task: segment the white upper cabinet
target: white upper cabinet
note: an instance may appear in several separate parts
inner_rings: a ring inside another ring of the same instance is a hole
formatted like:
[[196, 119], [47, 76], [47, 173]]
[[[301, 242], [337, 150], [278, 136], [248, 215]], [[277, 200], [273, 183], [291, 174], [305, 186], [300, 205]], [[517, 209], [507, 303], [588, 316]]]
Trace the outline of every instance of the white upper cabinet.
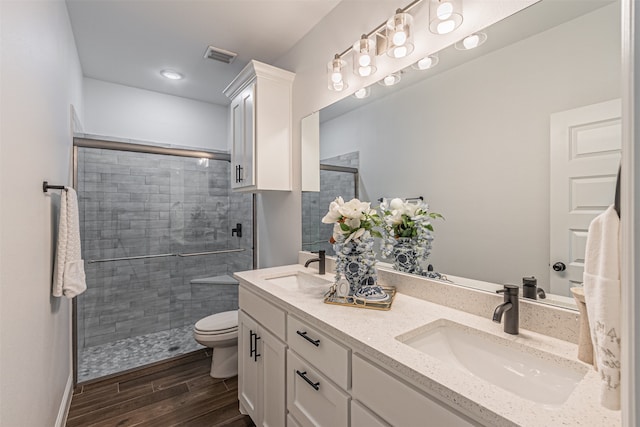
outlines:
[[234, 190], [255, 192], [265, 190], [291, 191], [292, 185], [292, 84], [296, 74], [256, 61], [251, 61], [223, 92], [231, 101], [230, 112], [231, 162], [231, 185]]

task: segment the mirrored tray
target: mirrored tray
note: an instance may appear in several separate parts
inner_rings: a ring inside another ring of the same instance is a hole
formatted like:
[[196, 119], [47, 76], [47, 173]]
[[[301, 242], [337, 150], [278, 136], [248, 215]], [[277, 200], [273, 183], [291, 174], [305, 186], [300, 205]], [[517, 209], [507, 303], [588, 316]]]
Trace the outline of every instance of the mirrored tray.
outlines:
[[387, 311], [390, 310], [396, 294], [396, 289], [391, 287], [381, 287], [390, 297], [388, 300], [382, 302], [380, 301], [373, 301], [353, 296], [338, 296], [336, 290], [336, 285], [334, 284], [324, 296], [324, 303], [329, 304], [339, 305], [352, 307]]

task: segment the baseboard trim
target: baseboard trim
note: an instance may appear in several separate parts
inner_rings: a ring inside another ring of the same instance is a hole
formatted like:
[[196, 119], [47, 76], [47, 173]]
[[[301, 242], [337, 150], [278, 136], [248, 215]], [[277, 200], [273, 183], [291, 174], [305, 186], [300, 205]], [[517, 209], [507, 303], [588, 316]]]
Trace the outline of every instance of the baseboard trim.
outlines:
[[55, 425], [55, 427], [65, 427], [70, 407], [73, 394], [73, 374], [69, 375], [59, 410]]

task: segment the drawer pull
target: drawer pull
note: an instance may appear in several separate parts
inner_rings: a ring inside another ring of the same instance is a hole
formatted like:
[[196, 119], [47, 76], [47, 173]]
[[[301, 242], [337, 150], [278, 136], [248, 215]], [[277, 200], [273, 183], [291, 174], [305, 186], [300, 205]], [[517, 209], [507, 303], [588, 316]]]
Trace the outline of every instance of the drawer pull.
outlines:
[[298, 330], [295, 332], [306, 340], [311, 343], [317, 347], [319, 347], [320, 341], [319, 339], [315, 340], [307, 336], [307, 332], [306, 331], [302, 332]]
[[317, 391], [319, 390], [319, 382], [314, 383], [314, 382], [309, 379], [306, 375], [307, 371], [301, 372], [298, 370], [296, 370], [297, 375], [298, 375], [302, 378], [312, 387]]

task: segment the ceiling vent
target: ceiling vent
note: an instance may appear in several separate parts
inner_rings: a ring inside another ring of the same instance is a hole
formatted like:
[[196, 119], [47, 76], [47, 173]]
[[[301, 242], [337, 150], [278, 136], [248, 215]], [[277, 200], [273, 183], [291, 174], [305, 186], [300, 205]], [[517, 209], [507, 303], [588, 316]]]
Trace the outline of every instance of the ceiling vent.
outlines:
[[204, 56], [206, 58], [218, 61], [225, 63], [230, 64], [234, 61], [238, 54], [223, 49], [214, 47], [209, 45]]

